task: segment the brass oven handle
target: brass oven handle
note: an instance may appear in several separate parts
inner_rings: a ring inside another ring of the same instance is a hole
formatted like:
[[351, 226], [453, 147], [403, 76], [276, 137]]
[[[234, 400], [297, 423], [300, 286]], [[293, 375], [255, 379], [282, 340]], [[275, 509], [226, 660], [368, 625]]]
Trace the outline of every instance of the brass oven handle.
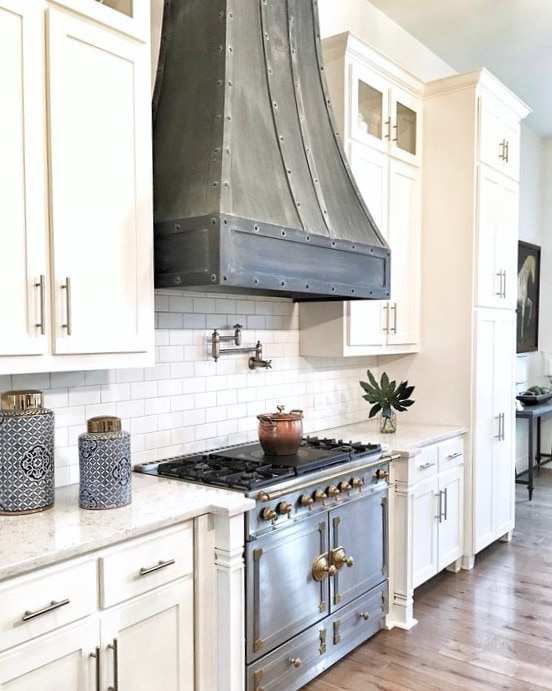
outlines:
[[352, 567], [354, 563], [354, 558], [351, 556], [347, 556], [345, 551], [343, 547], [336, 547], [331, 552], [331, 560], [336, 569], [340, 570], [343, 566]]
[[337, 570], [335, 565], [329, 565], [327, 559], [327, 555], [323, 554], [315, 558], [312, 565], [312, 575], [315, 581], [322, 581], [327, 577], [331, 577], [336, 574]]
[[45, 334], [45, 276], [41, 274], [39, 278], [39, 281], [34, 284], [35, 288], [39, 288], [40, 302], [40, 306], [39, 310], [40, 314], [40, 318], [38, 322], [34, 324], [36, 328], [40, 329], [40, 334], [43, 335]]
[[67, 335], [71, 335], [72, 331], [71, 303], [71, 282], [70, 277], [66, 277], [65, 284], [61, 284], [61, 289], [66, 291], [66, 323], [61, 325], [61, 327], [66, 329]]
[[100, 652], [100, 648], [101, 647], [97, 646], [94, 653], [90, 653], [90, 657], [95, 659], [95, 691], [101, 691], [101, 667]]
[[159, 561], [156, 565], [149, 567], [141, 567], [139, 571], [139, 575], [142, 576], [146, 575], [164, 568], [175, 564], [175, 559], [171, 559], [166, 561]]
[[107, 691], [118, 691], [118, 642], [117, 638], [114, 638], [112, 643], [108, 644], [107, 648], [113, 650], [114, 660], [113, 665], [113, 685], [108, 687]]
[[53, 601], [48, 605], [36, 611], [32, 611], [26, 610], [24, 614], [21, 618], [22, 621], [28, 621], [42, 615], [55, 610], [70, 603], [70, 601], [67, 597], [66, 599], [59, 601]]

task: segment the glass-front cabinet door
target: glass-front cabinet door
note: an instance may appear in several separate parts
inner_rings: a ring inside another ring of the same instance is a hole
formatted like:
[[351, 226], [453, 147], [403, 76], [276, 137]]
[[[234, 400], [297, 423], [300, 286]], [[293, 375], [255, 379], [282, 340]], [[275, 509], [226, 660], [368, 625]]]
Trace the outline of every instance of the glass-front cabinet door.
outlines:
[[391, 83], [381, 76], [363, 69], [356, 65], [351, 65], [351, 105], [350, 138], [362, 142], [410, 163], [419, 164], [420, 140], [420, 124], [421, 102], [417, 96]]

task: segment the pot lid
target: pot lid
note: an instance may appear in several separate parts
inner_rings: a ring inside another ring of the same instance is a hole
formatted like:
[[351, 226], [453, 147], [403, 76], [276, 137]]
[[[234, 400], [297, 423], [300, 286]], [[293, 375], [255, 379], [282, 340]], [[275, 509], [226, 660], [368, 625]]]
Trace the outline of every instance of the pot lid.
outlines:
[[286, 406], [282, 405], [277, 405], [278, 412], [274, 413], [268, 413], [257, 417], [260, 418], [268, 418], [274, 421], [280, 420], [284, 421], [301, 420], [303, 419], [303, 411], [298, 409], [294, 409], [288, 412], [284, 412]]

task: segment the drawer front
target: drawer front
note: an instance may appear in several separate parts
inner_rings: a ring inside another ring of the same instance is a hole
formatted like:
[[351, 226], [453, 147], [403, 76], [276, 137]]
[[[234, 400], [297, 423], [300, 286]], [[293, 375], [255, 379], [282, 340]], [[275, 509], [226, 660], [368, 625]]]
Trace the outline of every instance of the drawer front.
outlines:
[[74, 560], [17, 578], [7, 580], [0, 585], [0, 650], [6, 649], [91, 614], [97, 610], [97, 566], [95, 558], [85, 560]]
[[464, 459], [463, 450], [463, 436], [458, 436], [442, 442], [439, 445], [439, 459], [438, 464], [440, 472], [448, 470], [462, 464]]
[[425, 447], [422, 447], [421, 452], [414, 460], [414, 468], [410, 480], [412, 482], [416, 482], [430, 478], [436, 474], [438, 470], [438, 449], [437, 445], [430, 445]]
[[99, 559], [100, 567], [100, 606], [104, 608], [121, 602], [179, 578], [193, 573], [193, 524], [191, 522], [179, 527], [158, 532], [143, 538], [136, 539], [108, 551]]

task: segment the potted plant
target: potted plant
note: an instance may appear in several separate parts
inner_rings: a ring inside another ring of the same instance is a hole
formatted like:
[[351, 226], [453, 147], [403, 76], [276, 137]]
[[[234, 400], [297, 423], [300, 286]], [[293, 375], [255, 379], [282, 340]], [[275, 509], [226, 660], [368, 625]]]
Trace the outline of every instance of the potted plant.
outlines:
[[379, 383], [369, 369], [367, 370], [368, 382], [359, 381], [360, 385], [366, 393], [363, 398], [373, 405], [369, 413], [369, 418], [373, 417], [381, 410], [380, 432], [396, 432], [396, 414], [392, 408], [400, 412], [404, 411], [415, 402], [410, 397], [415, 387], [408, 385], [408, 381], [402, 381], [397, 385], [396, 381], [390, 381], [386, 372], [383, 372]]

